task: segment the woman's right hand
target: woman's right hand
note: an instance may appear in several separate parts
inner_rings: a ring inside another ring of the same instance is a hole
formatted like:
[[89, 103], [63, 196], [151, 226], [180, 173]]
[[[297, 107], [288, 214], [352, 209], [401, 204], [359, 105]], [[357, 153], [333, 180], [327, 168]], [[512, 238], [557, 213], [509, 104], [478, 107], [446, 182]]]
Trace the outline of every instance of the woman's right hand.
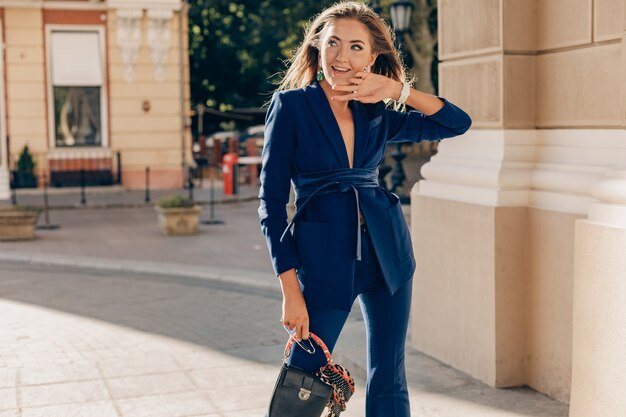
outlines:
[[296, 340], [309, 339], [309, 318], [306, 304], [299, 285], [296, 274], [295, 269], [292, 269], [280, 275], [280, 279], [283, 293], [282, 316], [282, 323], [292, 330], [296, 329]]

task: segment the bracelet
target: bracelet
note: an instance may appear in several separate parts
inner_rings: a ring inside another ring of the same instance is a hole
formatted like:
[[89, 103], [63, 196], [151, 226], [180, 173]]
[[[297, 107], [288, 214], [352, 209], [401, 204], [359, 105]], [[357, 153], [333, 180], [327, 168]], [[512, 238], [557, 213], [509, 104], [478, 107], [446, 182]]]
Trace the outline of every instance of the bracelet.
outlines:
[[399, 97], [396, 101], [400, 104], [404, 104], [408, 98], [410, 94], [410, 84], [404, 80], [402, 89]]

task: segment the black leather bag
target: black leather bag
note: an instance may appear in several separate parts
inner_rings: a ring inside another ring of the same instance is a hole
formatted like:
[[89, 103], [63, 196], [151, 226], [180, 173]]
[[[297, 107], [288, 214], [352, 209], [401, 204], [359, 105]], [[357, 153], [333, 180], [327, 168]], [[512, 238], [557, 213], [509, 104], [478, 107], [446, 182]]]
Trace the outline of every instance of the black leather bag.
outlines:
[[270, 404], [268, 417], [320, 417], [323, 412], [333, 393], [333, 386], [329, 385], [324, 382], [317, 376], [283, 362], [274, 390]]

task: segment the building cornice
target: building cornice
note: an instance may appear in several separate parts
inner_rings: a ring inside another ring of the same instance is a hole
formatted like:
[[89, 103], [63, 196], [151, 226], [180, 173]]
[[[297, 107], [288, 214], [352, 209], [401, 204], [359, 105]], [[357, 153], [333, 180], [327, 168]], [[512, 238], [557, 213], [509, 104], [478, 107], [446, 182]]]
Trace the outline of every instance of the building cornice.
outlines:
[[61, 0], [57, 1], [31, 0], [0, 0], [0, 7], [30, 8], [43, 9], [85, 10], [96, 10], [119, 9], [131, 8], [132, 9], [160, 9], [178, 11], [182, 9], [183, 5], [183, 0], [103, 0], [73, 1], [65, 1]]

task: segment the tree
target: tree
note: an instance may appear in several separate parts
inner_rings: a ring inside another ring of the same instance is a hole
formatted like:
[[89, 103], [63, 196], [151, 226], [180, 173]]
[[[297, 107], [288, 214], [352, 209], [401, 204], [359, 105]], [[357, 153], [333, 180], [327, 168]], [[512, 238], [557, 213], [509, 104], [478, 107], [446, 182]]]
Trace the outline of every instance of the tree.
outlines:
[[[285, 70], [285, 63], [302, 40], [305, 27], [310, 18], [337, 0], [310, 1], [267, 0], [233, 1], [229, 0], [190, 0], [189, 19], [189, 31], [191, 86], [191, 106], [202, 103], [209, 108], [225, 111], [239, 107], [259, 107], [268, 101], [281, 72]], [[412, 61], [414, 67], [408, 69], [409, 74], [416, 74], [419, 78], [416, 88], [426, 92], [436, 91], [437, 79], [437, 5], [436, 0], [414, 0], [415, 8], [409, 36], [413, 42], [403, 41], [403, 52], [408, 52], [407, 61]], [[383, 17], [389, 21], [388, 7], [392, 0], [384, 0], [380, 2], [384, 9]]]
[[210, 0], [191, 0], [189, 14], [191, 93], [192, 106], [203, 102], [207, 107], [225, 111], [238, 107], [259, 107], [268, 101], [278, 79], [278, 74], [285, 69], [284, 61], [290, 57], [295, 47], [301, 42], [305, 25], [310, 18], [335, 1], [329, 0], [322, 1], [254, 0], [248, 1]]
[[404, 35], [406, 48], [411, 55], [413, 61], [413, 65], [410, 71], [414, 75], [418, 76], [417, 89], [421, 91], [433, 94], [438, 92], [438, 56], [437, 7], [437, 0], [414, 0], [415, 7], [411, 21], [411, 31]]

